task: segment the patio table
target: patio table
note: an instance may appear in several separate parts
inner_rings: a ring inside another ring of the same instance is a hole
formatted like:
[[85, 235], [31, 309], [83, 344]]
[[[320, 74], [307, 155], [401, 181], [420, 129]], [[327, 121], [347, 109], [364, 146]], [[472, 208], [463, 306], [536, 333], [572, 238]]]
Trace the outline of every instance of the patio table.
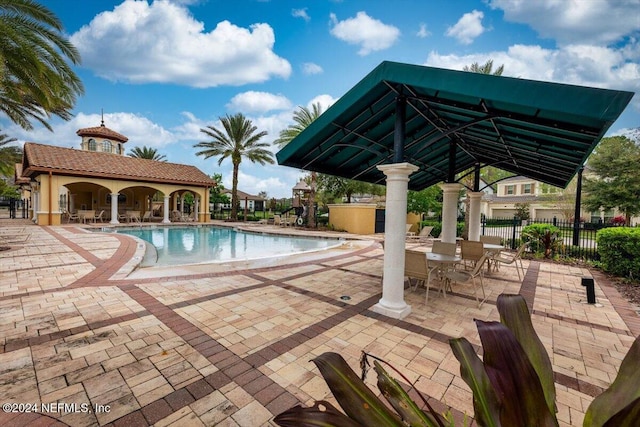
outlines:
[[501, 251], [506, 249], [503, 245], [485, 243], [484, 242], [483, 247], [488, 256], [487, 257], [487, 272], [489, 273], [491, 270], [491, 263], [493, 259], [493, 257], [498, 256]]
[[446, 299], [446, 290], [444, 286], [444, 282], [442, 279], [442, 274], [445, 270], [454, 266], [462, 261], [462, 257], [458, 255], [450, 255], [428, 252], [426, 252], [427, 262], [428, 260], [428, 266], [431, 262], [436, 265], [433, 267], [429, 266], [429, 277], [426, 286], [429, 287], [431, 279], [431, 273], [435, 271], [436, 272], [441, 283], [439, 291], [442, 290], [444, 296]]
[[93, 221], [95, 216], [95, 210], [78, 210], [77, 212], [79, 221], [83, 222], [81, 223], [85, 223], [88, 221]]

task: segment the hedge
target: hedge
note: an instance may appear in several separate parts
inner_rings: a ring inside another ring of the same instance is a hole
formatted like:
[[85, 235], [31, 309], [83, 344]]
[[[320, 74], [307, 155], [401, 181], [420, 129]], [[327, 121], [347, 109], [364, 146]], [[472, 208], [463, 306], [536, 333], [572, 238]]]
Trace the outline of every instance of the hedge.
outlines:
[[640, 278], [640, 228], [618, 227], [610, 227], [598, 231], [596, 237], [600, 259], [603, 270], [617, 276], [632, 278], [636, 279]]

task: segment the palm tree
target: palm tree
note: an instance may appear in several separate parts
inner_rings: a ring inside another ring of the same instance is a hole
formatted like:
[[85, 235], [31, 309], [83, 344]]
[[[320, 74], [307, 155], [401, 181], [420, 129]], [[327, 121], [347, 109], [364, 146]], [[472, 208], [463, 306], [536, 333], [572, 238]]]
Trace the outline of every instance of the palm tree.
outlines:
[[135, 147], [127, 154], [131, 157], [154, 160], [157, 161], [166, 161], [166, 156], [158, 153], [157, 149], [149, 147], [144, 146], [140, 147]]
[[72, 70], [66, 59], [75, 64], [80, 64], [80, 55], [76, 49], [63, 34], [62, 22], [48, 9], [32, 0], [0, 0], [0, 112], [4, 113], [16, 124], [27, 130], [34, 129], [30, 121], [35, 119], [51, 131], [51, 126], [46, 122], [52, 114], [68, 121], [72, 116], [71, 111], [78, 95], [83, 95], [84, 90], [81, 80]]
[[7, 145], [18, 140], [11, 138], [4, 134], [0, 134], [0, 175], [8, 176], [13, 173], [16, 163], [20, 162], [22, 158], [22, 148], [14, 145], [8, 146]]
[[237, 220], [238, 197], [237, 192], [239, 166], [244, 156], [253, 163], [258, 163], [262, 165], [275, 163], [273, 153], [267, 149], [268, 143], [258, 142], [261, 138], [267, 135], [266, 131], [257, 132], [257, 127], [241, 113], [232, 116], [228, 115], [219, 118], [223, 128], [222, 130], [212, 126], [200, 130], [212, 139], [210, 141], [200, 142], [194, 145], [195, 148], [203, 148], [203, 150], [196, 153], [207, 159], [211, 157], [219, 157], [218, 166], [227, 158], [231, 158], [233, 168], [232, 187], [231, 191], [232, 197], [231, 219]]
[[[297, 110], [293, 114], [294, 123], [281, 131], [278, 138], [273, 142], [277, 145], [282, 148], [290, 142], [297, 136], [322, 114], [322, 106], [318, 103], [314, 103], [310, 109], [306, 107], [299, 106]], [[311, 228], [316, 227], [315, 218], [315, 204], [317, 173], [312, 171], [311, 176], [310, 190], [307, 211], [308, 223]]]
[[489, 59], [484, 65], [480, 65], [476, 62], [471, 64], [471, 66], [464, 66], [462, 71], [474, 72], [474, 73], [494, 75], [499, 76], [503, 74], [504, 68], [504, 64], [499, 67], [493, 72], [493, 60]]

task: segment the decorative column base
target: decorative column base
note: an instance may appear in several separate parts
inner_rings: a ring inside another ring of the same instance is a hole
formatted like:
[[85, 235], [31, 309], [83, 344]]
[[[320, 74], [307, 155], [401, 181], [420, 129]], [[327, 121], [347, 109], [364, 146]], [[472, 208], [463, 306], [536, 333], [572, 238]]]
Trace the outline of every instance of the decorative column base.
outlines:
[[381, 302], [379, 302], [370, 308], [375, 313], [381, 314], [388, 317], [401, 320], [408, 316], [411, 312], [411, 306], [406, 304], [404, 308], [392, 308], [384, 306]]

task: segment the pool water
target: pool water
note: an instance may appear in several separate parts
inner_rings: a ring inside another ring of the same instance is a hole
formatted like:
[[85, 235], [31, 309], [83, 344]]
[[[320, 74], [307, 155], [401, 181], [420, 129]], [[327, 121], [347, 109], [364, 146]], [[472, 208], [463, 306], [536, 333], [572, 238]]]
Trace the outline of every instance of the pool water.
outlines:
[[238, 231], [232, 228], [210, 226], [192, 227], [161, 227], [133, 229], [117, 229], [118, 233], [133, 235], [151, 243], [157, 252], [157, 260], [155, 265], [177, 265], [210, 262], [263, 258], [329, 248], [338, 244], [340, 240], [328, 239], [299, 237]]

